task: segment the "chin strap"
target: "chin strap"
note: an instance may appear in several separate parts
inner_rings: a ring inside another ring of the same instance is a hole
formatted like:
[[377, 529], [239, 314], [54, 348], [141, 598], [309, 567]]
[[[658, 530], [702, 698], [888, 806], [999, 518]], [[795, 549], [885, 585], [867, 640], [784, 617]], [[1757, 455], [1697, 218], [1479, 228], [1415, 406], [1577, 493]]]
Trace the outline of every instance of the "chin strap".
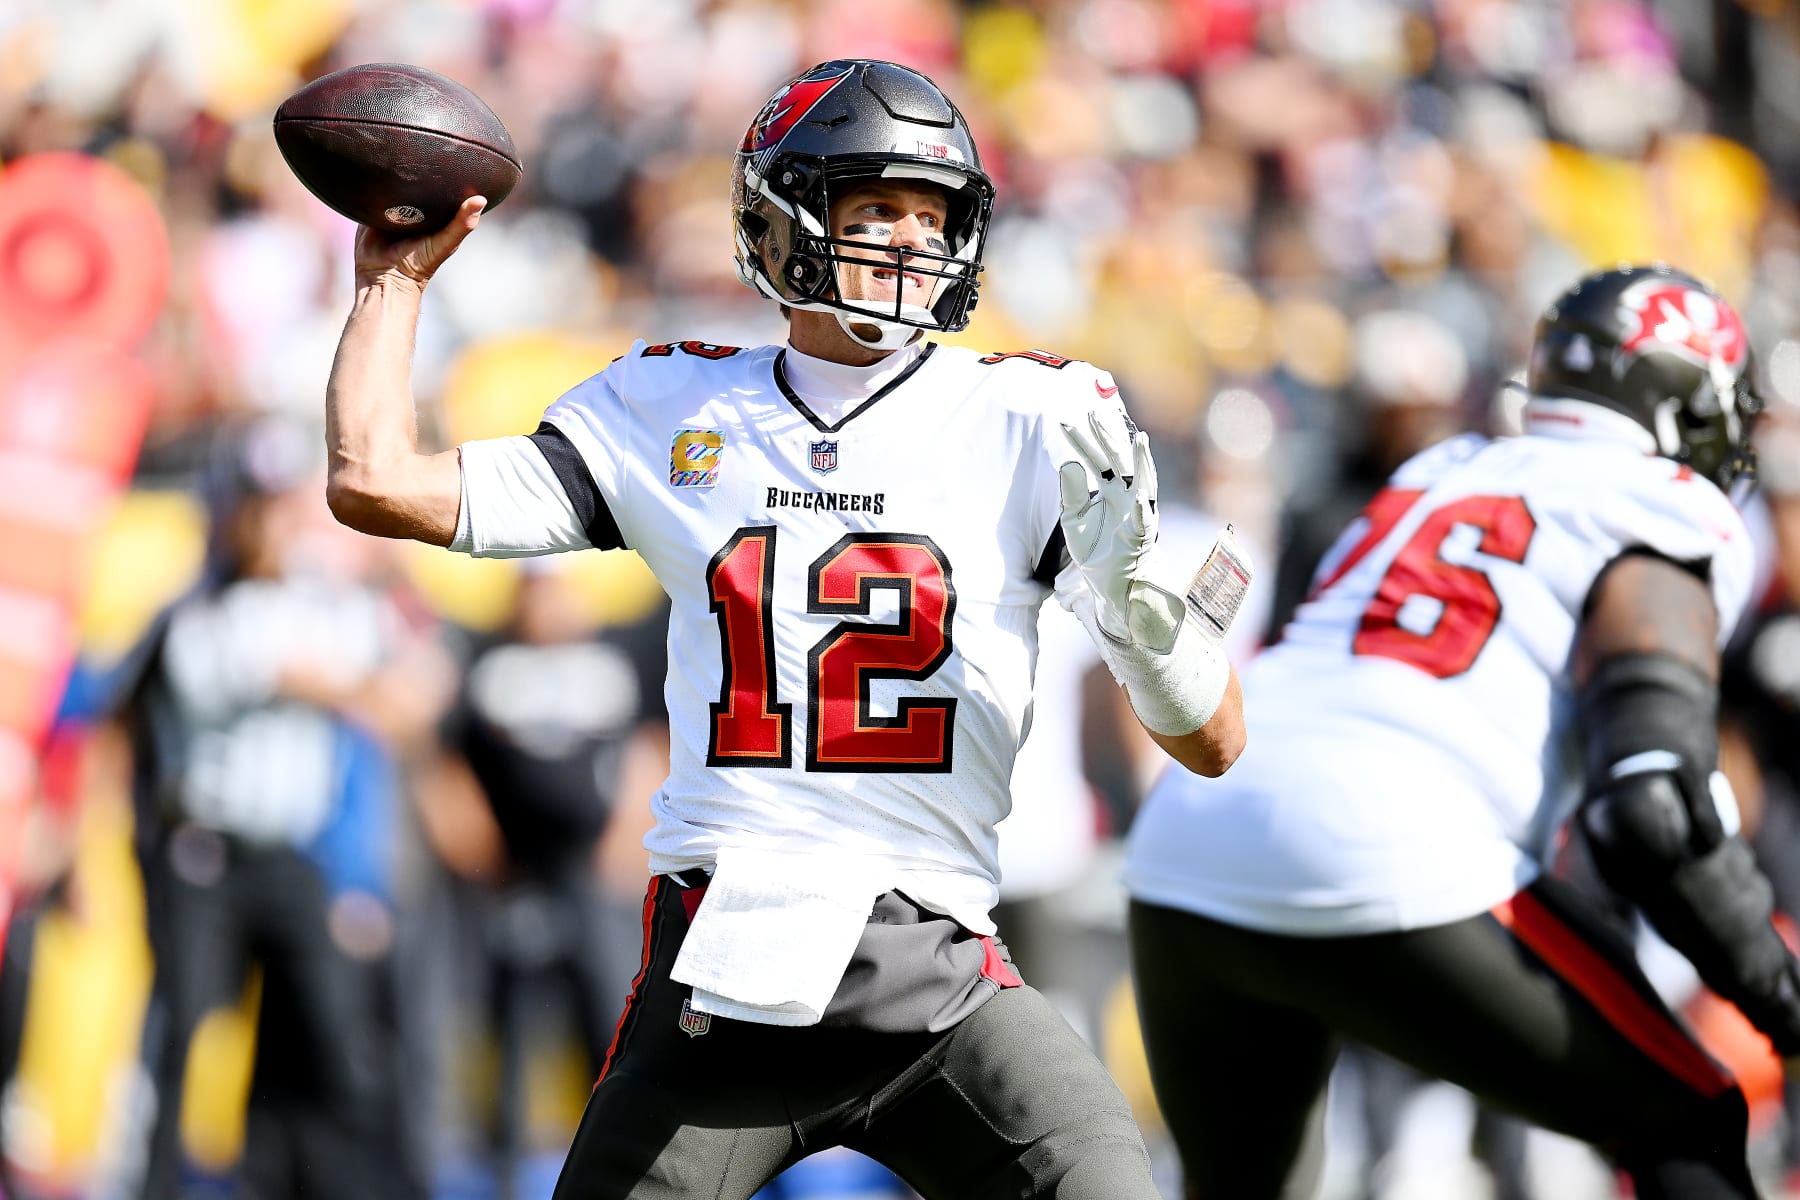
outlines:
[[[917, 327], [836, 311], [836, 320], [846, 335], [859, 345], [872, 350], [895, 350], [903, 347], [924, 331]], [[879, 335], [873, 340], [856, 331], [857, 327], [877, 329]]]
[[[870, 306], [866, 316], [863, 312], [849, 312], [836, 308], [832, 309], [838, 323], [848, 337], [860, 345], [873, 350], [892, 350], [901, 348], [936, 324], [930, 310], [916, 305], [904, 304], [900, 306], [899, 312], [915, 321], [931, 322], [932, 326], [899, 323], [876, 315], [877, 311], [885, 313], [893, 310], [888, 306], [877, 306], [870, 302], [845, 301], [857, 308], [866, 303]], [[879, 335], [872, 340], [855, 330], [854, 325], [877, 329]]]

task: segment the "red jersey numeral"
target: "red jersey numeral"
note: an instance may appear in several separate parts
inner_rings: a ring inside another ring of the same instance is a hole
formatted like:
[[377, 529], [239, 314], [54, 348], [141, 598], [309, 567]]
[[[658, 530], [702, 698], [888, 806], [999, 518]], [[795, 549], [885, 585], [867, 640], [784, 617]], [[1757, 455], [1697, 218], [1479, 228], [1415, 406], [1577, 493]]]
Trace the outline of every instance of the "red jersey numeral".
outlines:
[[[1491, 557], [1522, 564], [1537, 526], [1521, 496], [1467, 496], [1450, 502], [1431, 513], [1401, 549], [1379, 583], [1351, 645], [1355, 654], [1385, 657], [1402, 662], [1441, 679], [1468, 671], [1499, 624], [1503, 603], [1486, 573], [1479, 567], [1446, 562], [1440, 551], [1457, 525], [1473, 526], [1482, 532], [1477, 550]], [[1415, 633], [1398, 622], [1403, 605], [1414, 595], [1437, 601], [1441, 608], [1429, 632]], [[1379, 494], [1368, 510], [1373, 521], [1385, 518], [1389, 530], [1417, 495], [1395, 491]], [[1332, 582], [1380, 539], [1373, 529], [1332, 576]]]
[[941, 772], [951, 770], [952, 729], [956, 700], [899, 699], [895, 717], [877, 717], [870, 714], [870, 684], [878, 678], [927, 679], [949, 658], [955, 600], [948, 564], [931, 539], [918, 535], [854, 534], [845, 537], [810, 566], [808, 612], [868, 615], [874, 588], [891, 588], [900, 592], [898, 618], [893, 625], [854, 621], [841, 622], [809, 652], [808, 771], [895, 770]]
[[[951, 768], [956, 699], [900, 698], [893, 718], [871, 714], [870, 683], [885, 678], [924, 680], [936, 672], [949, 657], [956, 599], [948, 561], [932, 540], [921, 535], [872, 533], [847, 535], [812, 563], [808, 575], [807, 612], [869, 615], [874, 590], [887, 587], [900, 593], [895, 622], [841, 621], [808, 653], [806, 770], [817, 771], [948, 772]], [[719, 617], [723, 671], [719, 700], [711, 705], [708, 766], [785, 767], [791, 765], [791, 704], [776, 702], [773, 631], [775, 527], [740, 529], [708, 564], [709, 608]]]
[[741, 347], [715, 345], [694, 340], [689, 340], [684, 342], [647, 345], [642, 352], [643, 357], [665, 357], [672, 356], [676, 348], [690, 355], [710, 360], [717, 360], [733, 356], [741, 352]]
[[773, 595], [775, 528], [743, 528], [711, 559], [707, 574], [711, 611], [719, 616], [723, 673], [719, 700], [711, 705], [711, 729], [708, 752], [708, 766], [739, 765], [788, 766], [791, 761], [791, 705], [774, 700]]
[[1309, 600], [1315, 598], [1346, 575], [1377, 545], [1385, 539], [1412, 504], [1424, 493], [1420, 489], [1383, 488], [1365, 507], [1361, 517], [1368, 522], [1363, 536], [1326, 575], [1314, 584], [1308, 595]]
[[996, 352], [979, 358], [978, 362], [989, 365], [997, 364], [1008, 359], [1021, 358], [1055, 369], [1062, 369], [1072, 360], [1049, 352], [1034, 349], [1022, 351]]

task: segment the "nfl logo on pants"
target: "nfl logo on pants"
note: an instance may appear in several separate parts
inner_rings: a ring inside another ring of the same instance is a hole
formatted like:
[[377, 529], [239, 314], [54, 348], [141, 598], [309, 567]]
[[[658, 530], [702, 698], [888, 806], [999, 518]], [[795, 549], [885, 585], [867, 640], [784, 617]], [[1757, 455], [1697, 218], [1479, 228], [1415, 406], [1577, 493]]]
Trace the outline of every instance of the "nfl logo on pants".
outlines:
[[684, 999], [679, 1019], [679, 1028], [690, 1037], [697, 1037], [709, 1031], [712, 1018], [711, 1014], [697, 1012], [692, 1008], [691, 999]]
[[834, 439], [809, 442], [811, 470], [821, 474], [828, 474], [838, 467], [838, 442]]

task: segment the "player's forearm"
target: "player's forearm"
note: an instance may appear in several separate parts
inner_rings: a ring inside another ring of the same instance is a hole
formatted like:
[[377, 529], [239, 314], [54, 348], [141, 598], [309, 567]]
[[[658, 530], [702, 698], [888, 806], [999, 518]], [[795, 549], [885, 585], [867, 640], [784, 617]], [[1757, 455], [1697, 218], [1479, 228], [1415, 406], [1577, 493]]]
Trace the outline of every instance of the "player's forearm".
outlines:
[[1158, 746], [1188, 770], [1205, 777], [1217, 777], [1224, 774], [1240, 755], [1247, 741], [1241, 686], [1233, 668], [1225, 692], [1217, 708], [1200, 728], [1183, 735], [1161, 734], [1145, 725], [1146, 731]]
[[327, 434], [332, 484], [364, 483], [394, 469], [395, 464], [416, 453], [416, 422], [410, 386], [411, 355], [423, 288], [390, 272], [358, 286], [355, 302], [338, 347], [327, 391]]
[[359, 286], [353, 309], [340, 341], [327, 390], [328, 501], [335, 516], [347, 526], [378, 536], [414, 538], [446, 546], [454, 535], [459, 491], [447, 496], [443, 464], [418, 453], [416, 423], [410, 383], [411, 357], [423, 286], [389, 272]]

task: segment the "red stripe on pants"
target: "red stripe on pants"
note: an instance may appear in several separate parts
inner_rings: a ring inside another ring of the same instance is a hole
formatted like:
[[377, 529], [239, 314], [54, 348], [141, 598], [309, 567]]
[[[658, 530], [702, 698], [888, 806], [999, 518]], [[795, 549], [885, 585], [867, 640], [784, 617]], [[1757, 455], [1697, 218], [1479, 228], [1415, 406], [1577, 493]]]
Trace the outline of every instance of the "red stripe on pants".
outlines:
[[981, 936], [980, 940], [984, 949], [984, 962], [980, 972], [981, 976], [990, 980], [1002, 989], [1018, 987], [1023, 985], [1023, 981], [1012, 969], [1000, 953], [993, 939], [987, 936]]
[[1717, 1097], [1736, 1085], [1732, 1077], [1715, 1064], [1675, 1021], [1647, 998], [1605, 957], [1531, 894], [1522, 892], [1492, 908], [1493, 915], [1552, 970], [1592, 1004], [1604, 1018], [1661, 1067], [1707, 1098]]
[[639, 992], [647, 976], [651, 961], [651, 937], [656, 900], [662, 876], [652, 876], [647, 890], [643, 911], [643, 948], [640, 969], [633, 981], [624, 1009], [615, 1028], [615, 1033], [594, 1086], [603, 1081], [618, 1051], [626, 1022], [639, 998]]

